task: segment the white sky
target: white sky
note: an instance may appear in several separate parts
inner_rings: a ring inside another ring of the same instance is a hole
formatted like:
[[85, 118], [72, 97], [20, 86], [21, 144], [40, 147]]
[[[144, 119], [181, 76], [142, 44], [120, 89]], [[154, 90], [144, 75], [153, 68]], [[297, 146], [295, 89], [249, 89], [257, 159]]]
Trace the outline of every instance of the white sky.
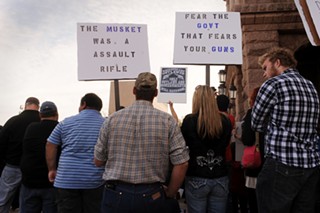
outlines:
[[[110, 81], [103, 81], [81, 82], [77, 80], [77, 22], [98, 23], [124, 23], [147, 24], [148, 28], [149, 55], [151, 68], [151, 72], [159, 76], [160, 68], [173, 66], [173, 57], [175, 12], [212, 12], [226, 11], [225, 0], [203, 0], [199, 1], [189, 0], [163, 0], [159, 1], [145, 0], [70, 0], [66, 1], [50, 0], [45, 1], [33, 0], [0, 0], [0, 95], [0, 125], [4, 124], [11, 116], [18, 114], [27, 97], [32, 96], [39, 98], [40, 102], [49, 101], [56, 102], [61, 120], [64, 118], [78, 113], [78, 109], [81, 97], [88, 92], [95, 92], [103, 101], [104, 106], [102, 110], [103, 115], [108, 115]], [[191, 112], [192, 95], [196, 85], [205, 84], [205, 66], [188, 66], [187, 85], [187, 104], [174, 104], [179, 118]], [[210, 81], [212, 86], [218, 87], [218, 70], [225, 67], [219, 66], [211, 66], [211, 77]]]

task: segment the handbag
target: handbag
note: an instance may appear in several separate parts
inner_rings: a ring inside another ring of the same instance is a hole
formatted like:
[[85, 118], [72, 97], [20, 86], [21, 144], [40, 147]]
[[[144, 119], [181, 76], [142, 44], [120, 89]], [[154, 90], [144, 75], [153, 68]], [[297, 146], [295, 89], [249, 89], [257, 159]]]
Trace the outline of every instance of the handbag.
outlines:
[[261, 154], [259, 148], [259, 134], [260, 133], [256, 132], [256, 141], [254, 145], [245, 147], [244, 149], [242, 158], [241, 163], [243, 168], [247, 168], [251, 169], [253, 168], [257, 168], [261, 166]]

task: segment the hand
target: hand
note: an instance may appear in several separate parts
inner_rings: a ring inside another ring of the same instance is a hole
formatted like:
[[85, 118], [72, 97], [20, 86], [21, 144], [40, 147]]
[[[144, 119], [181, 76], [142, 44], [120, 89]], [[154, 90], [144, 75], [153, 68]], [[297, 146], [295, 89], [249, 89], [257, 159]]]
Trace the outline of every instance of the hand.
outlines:
[[174, 102], [170, 101], [168, 103], [170, 107], [173, 107], [173, 103]]
[[177, 193], [170, 192], [169, 188], [165, 185], [163, 185], [163, 188], [166, 195], [166, 197], [171, 198], [175, 198], [176, 194]]
[[234, 135], [238, 134], [237, 133], [236, 129], [232, 129], [232, 134]]
[[51, 170], [53, 171], [49, 171], [48, 176], [49, 182], [53, 183], [55, 179], [56, 175], [56, 170]]

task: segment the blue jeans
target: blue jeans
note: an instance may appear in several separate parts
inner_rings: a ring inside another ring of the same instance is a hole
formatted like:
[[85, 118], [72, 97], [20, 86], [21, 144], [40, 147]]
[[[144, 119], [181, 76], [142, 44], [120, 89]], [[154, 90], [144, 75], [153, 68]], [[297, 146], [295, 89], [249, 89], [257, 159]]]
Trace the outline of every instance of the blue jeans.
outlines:
[[135, 212], [144, 213], [179, 213], [180, 211], [179, 205], [177, 201], [173, 199], [167, 199], [165, 196], [164, 191], [160, 183], [150, 184], [144, 184], [112, 183], [106, 183], [103, 197], [101, 213], [137, 213]]
[[29, 188], [25, 186], [22, 183], [20, 191], [20, 213], [55, 213], [57, 212], [57, 205], [56, 207], [55, 199], [54, 188]]
[[310, 168], [310, 169], [294, 167], [285, 165], [270, 158], [266, 158], [265, 162], [257, 180], [257, 185], [256, 189], [259, 212], [264, 213], [272, 212], [273, 213], [292, 213], [297, 212], [311, 213], [315, 211], [315, 201], [317, 184], [319, 177], [319, 168]]
[[0, 213], [5, 213], [9, 212], [10, 207], [14, 197], [15, 192], [20, 185], [22, 177], [20, 168], [11, 166], [10, 165], [6, 165], [3, 170], [0, 179]]
[[212, 179], [203, 178], [197, 177], [191, 177], [187, 176], [185, 180], [185, 191], [188, 213], [218, 213], [225, 212], [227, 204], [229, 189], [228, 191], [229, 178], [226, 176], [218, 178]]

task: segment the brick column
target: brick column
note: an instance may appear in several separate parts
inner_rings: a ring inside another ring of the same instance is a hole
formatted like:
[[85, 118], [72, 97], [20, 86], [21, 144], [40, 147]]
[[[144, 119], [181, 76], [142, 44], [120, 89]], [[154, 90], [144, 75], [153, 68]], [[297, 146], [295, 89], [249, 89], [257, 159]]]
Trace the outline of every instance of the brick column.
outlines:
[[237, 12], [241, 12], [241, 21], [243, 36], [243, 62], [242, 66], [227, 66], [227, 84], [231, 84], [230, 79], [232, 79], [237, 88], [236, 113], [236, 119], [240, 120], [248, 108], [248, 97], [253, 89], [263, 83], [262, 71], [257, 62], [259, 56], [266, 52], [269, 48], [278, 46], [290, 48], [294, 51], [303, 44], [308, 42], [299, 14], [295, 6], [294, 1], [290, 0], [226, 0], [227, 11]]

